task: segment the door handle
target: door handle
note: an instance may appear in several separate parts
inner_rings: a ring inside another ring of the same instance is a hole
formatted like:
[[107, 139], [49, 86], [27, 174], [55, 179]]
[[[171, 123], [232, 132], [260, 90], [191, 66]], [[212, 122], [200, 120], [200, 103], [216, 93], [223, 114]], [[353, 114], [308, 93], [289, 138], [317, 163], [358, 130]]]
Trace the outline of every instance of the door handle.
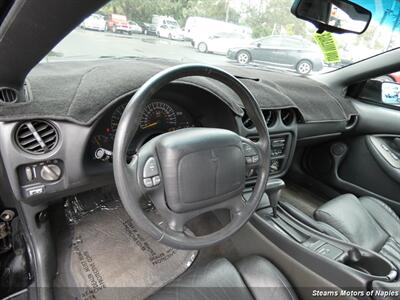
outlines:
[[369, 142], [372, 146], [385, 160], [387, 162], [393, 167], [397, 169], [400, 169], [400, 158], [391, 150], [383, 139], [379, 137], [371, 136], [369, 138]]

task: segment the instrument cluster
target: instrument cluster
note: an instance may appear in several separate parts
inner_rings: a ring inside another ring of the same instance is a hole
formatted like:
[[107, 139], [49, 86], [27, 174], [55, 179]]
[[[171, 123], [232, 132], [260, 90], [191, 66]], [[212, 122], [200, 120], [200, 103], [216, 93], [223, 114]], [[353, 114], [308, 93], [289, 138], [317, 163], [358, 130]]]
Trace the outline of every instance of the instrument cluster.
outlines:
[[[177, 130], [196, 126], [193, 116], [182, 107], [169, 101], [155, 99], [146, 106], [140, 120], [139, 130], [132, 141], [128, 150], [128, 155], [132, 155], [145, 143], [154, 137], [164, 133]], [[97, 125], [95, 130], [91, 139], [90, 152], [94, 159], [107, 160], [112, 154], [114, 139], [119, 123], [128, 102], [127, 100], [111, 109], [111, 111], [106, 113]]]

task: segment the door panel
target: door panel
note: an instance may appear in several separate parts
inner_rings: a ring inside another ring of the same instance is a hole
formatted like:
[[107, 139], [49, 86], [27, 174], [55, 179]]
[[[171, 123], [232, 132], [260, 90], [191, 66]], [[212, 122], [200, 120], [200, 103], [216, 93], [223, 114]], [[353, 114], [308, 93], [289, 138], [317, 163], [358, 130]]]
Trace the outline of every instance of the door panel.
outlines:
[[390, 169], [386, 168], [382, 168], [382, 165], [387, 164], [379, 154], [375, 152], [375, 146], [371, 145], [371, 137], [374, 138], [374, 136], [370, 136], [361, 136], [351, 139], [346, 139], [342, 141], [348, 146], [348, 151], [341, 165], [340, 164], [338, 174], [341, 179], [352, 184], [394, 201], [400, 204], [400, 183], [393, 178], [390, 173]]
[[400, 111], [358, 101], [353, 102], [360, 115], [358, 123], [351, 133], [344, 135], [340, 138], [322, 145], [310, 149], [306, 158], [308, 171], [314, 176], [334, 187], [343, 193], [352, 193], [358, 196], [372, 196], [380, 199], [393, 208], [400, 215]]

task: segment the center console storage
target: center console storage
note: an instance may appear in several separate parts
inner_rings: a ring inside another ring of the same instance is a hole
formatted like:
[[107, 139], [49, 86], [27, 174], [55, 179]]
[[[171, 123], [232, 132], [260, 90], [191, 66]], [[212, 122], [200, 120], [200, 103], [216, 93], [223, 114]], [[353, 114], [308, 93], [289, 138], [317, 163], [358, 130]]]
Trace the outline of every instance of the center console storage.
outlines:
[[[335, 244], [334, 246], [332, 243], [317, 239], [317, 240], [311, 243], [308, 239], [302, 244], [317, 254], [341, 263], [355, 270], [372, 276], [383, 277], [393, 280], [396, 276], [397, 272], [391, 263], [383, 257], [373, 252], [366, 252], [359, 248], [343, 244], [341, 245]], [[308, 238], [312, 240], [315, 238]]]
[[373, 276], [383, 276], [388, 277], [388, 279], [392, 280], [396, 277], [397, 273], [392, 266], [387, 260], [383, 260], [381, 256], [371, 255], [367, 256], [363, 255], [356, 249], [349, 250], [349, 254], [343, 262], [345, 264], [351, 267], [356, 270], [369, 274]]

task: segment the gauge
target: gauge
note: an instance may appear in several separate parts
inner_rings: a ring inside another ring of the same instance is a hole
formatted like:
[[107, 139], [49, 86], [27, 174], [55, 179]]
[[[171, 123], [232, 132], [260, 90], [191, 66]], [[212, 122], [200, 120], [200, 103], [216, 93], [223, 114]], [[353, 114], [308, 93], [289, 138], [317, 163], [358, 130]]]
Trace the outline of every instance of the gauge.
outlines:
[[107, 147], [110, 141], [109, 137], [105, 135], [98, 134], [93, 137], [93, 144], [97, 146], [98, 147]]
[[282, 121], [285, 125], [290, 125], [294, 119], [294, 114], [292, 110], [288, 109], [285, 109], [281, 111], [281, 115]]
[[268, 110], [264, 110], [266, 111], [263, 111], [264, 118], [267, 125], [267, 127], [272, 127], [274, 124], [276, 120], [276, 113], [274, 111]]
[[123, 113], [125, 109], [127, 104], [126, 103], [119, 105], [113, 112], [111, 118], [111, 129], [114, 131], [116, 131], [121, 118]]
[[167, 131], [175, 130], [177, 126], [177, 116], [175, 110], [169, 105], [163, 102], [156, 101], [149, 104], [145, 107], [142, 117], [140, 121], [140, 129], [159, 129]]

